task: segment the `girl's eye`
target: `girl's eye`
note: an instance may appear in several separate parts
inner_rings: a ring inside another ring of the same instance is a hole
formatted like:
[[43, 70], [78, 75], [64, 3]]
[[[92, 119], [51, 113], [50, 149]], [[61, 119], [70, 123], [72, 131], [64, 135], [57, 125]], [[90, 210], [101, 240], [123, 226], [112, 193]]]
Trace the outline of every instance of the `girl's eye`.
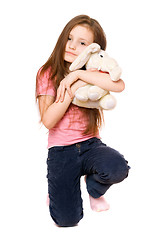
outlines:
[[68, 36], [68, 40], [71, 40], [70, 36], [69, 38]]
[[86, 44], [84, 42], [80, 42], [82, 43], [80, 44], [85, 46]]

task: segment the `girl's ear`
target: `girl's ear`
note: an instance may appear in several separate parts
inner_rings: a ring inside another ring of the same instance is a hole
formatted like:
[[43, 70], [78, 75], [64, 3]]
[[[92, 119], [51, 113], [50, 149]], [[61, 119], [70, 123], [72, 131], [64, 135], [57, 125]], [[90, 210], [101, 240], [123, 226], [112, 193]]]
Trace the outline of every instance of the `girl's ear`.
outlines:
[[100, 47], [97, 43], [93, 43], [91, 44], [84, 49], [84, 50], [75, 60], [70, 66], [69, 70], [72, 71], [82, 68], [87, 62], [89, 59], [92, 53], [98, 52], [100, 51]]

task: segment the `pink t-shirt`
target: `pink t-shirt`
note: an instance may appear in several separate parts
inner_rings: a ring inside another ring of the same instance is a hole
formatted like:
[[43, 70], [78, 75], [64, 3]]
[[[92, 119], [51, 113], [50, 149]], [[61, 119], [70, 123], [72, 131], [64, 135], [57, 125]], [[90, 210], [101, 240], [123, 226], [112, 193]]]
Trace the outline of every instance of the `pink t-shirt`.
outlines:
[[[71, 104], [61, 120], [51, 129], [49, 130], [48, 139], [48, 148], [50, 148], [54, 146], [59, 146], [70, 145], [75, 143], [84, 141], [94, 137], [100, 138], [98, 133], [96, 136], [92, 134], [89, 134], [83, 135], [83, 133], [86, 127], [87, 122], [87, 118], [81, 111], [79, 107], [72, 104]], [[49, 70], [47, 70], [44, 74], [42, 78], [38, 77], [38, 86], [36, 92], [37, 96], [42, 95], [47, 95], [54, 96], [56, 95], [56, 91], [52, 81], [50, 80], [49, 75]]]

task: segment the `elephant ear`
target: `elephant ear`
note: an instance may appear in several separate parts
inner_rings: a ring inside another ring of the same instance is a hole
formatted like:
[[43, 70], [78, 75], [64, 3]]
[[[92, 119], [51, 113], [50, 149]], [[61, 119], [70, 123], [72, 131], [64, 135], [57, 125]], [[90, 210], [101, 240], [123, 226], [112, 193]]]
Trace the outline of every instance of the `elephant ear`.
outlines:
[[84, 49], [84, 50], [75, 60], [70, 66], [69, 70], [72, 71], [82, 68], [87, 62], [89, 59], [92, 53], [94, 53], [100, 51], [100, 47], [97, 43], [93, 43], [91, 44]]

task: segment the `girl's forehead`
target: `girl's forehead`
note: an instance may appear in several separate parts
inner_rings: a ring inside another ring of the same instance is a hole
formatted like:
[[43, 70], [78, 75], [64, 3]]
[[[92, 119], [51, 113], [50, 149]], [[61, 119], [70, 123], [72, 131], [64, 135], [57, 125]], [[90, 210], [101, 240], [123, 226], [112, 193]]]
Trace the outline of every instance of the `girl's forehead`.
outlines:
[[77, 26], [73, 27], [70, 33], [79, 32], [80, 31], [81, 32], [85, 32], [83, 33], [88, 32], [92, 32], [90, 28], [88, 27], [90, 26], [84, 25], [75, 25]]
[[78, 38], [83, 38], [87, 40], [89, 39], [90, 40], [91, 38], [91, 41], [94, 37], [94, 35], [92, 31], [89, 27], [89, 26], [78, 25], [76, 26], [71, 30], [70, 35], [80, 37]]

